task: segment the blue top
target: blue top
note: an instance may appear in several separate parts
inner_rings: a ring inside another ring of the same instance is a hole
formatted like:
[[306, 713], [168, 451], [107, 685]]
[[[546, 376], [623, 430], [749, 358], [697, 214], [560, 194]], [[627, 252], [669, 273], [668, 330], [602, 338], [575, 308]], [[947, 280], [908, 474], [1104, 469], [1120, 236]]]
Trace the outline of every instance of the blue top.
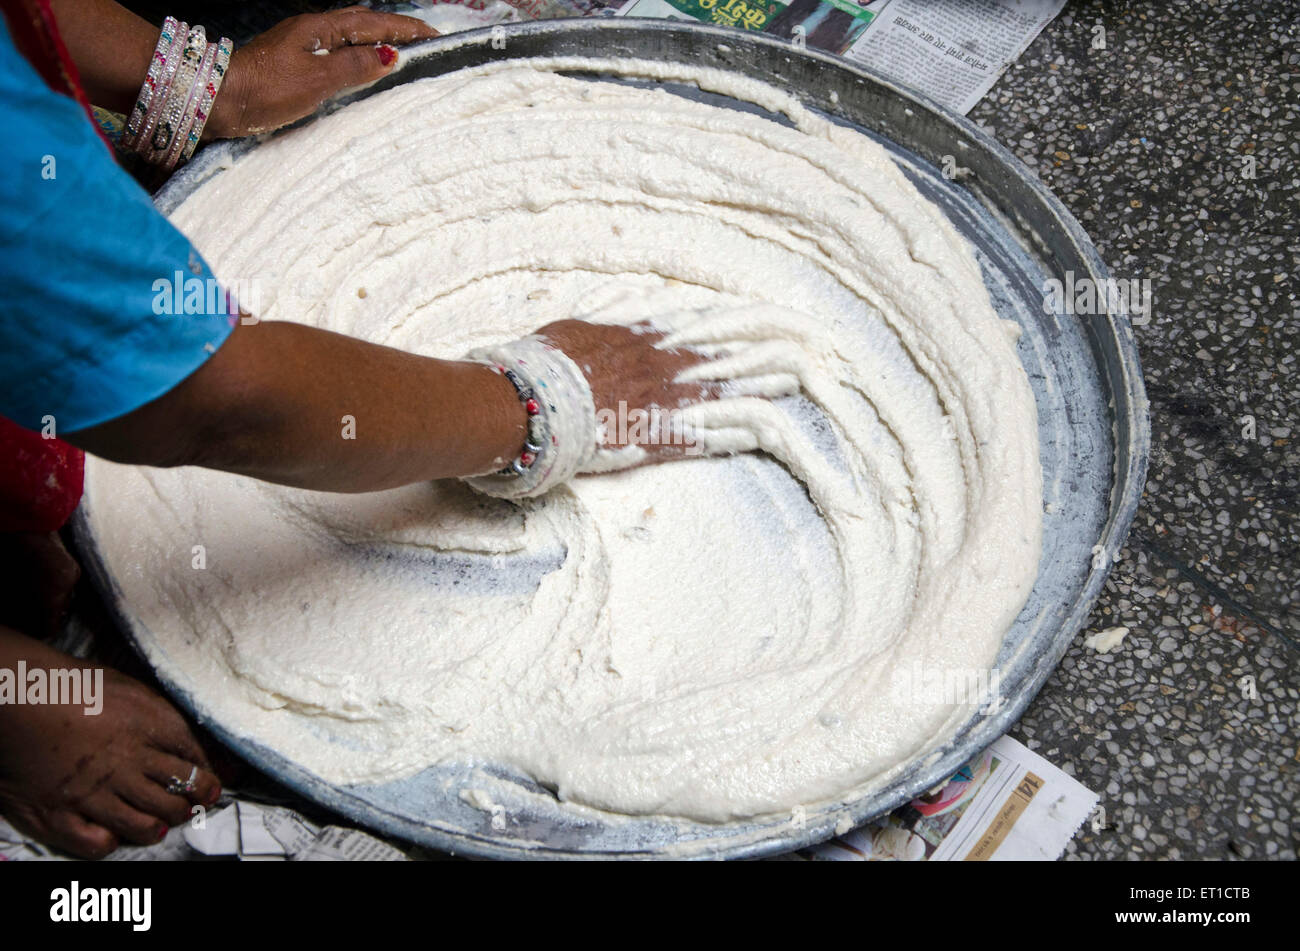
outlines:
[[79, 103], [50, 89], [18, 51], [0, 17], [0, 239], [0, 414], [28, 428], [41, 429], [52, 416], [56, 435], [87, 427], [121, 416], [166, 393], [204, 363], [229, 335], [235, 322], [206, 263], [189, 241], [154, 208], [149, 197], [115, 161]]

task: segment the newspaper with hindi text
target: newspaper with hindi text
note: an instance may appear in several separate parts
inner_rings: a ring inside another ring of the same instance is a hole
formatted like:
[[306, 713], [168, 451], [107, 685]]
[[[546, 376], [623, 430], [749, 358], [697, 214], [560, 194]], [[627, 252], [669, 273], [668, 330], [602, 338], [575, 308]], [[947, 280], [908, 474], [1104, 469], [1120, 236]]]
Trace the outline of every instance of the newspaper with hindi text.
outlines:
[[602, 0], [464, 0], [460, 2], [407, 1], [384, 7], [422, 17], [444, 33], [516, 20], [601, 15], [694, 21], [762, 32], [789, 40], [793, 45], [840, 55], [934, 99], [954, 112], [966, 115], [1063, 7], [1065, 0], [777, 0], [614, 0], [608, 5]]

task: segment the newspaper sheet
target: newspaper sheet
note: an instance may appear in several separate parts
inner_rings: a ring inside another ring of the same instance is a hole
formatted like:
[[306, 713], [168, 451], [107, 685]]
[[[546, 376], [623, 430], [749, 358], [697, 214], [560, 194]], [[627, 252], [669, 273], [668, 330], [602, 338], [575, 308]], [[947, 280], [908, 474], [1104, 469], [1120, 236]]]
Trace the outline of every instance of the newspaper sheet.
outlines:
[[793, 45], [842, 55], [926, 95], [955, 112], [966, 115], [1063, 7], [1065, 0], [791, 0], [789, 4], [774, 0], [628, 0], [615, 11], [621, 16], [687, 19], [757, 30], [790, 40]]
[[830, 861], [930, 860], [938, 861], [1037, 860], [1052, 861], [1058, 859], [1077, 830], [1094, 812], [1099, 796], [1010, 737], [1003, 736], [987, 750], [964, 765], [943, 786], [856, 830], [800, 853], [801, 858]]
[[[172, 828], [161, 842], [147, 846], [122, 845], [107, 858], [111, 861], [193, 861], [209, 859], [257, 861], [405, 861], [410, 857], [401, 849], [357, 828], [316, 824], [291, 808], [224, 795], [219, 804], [204, 814], [196, 815], [188, 825]], [[0, 817], [0, 861], [50, 861], [70, 858], [20, 833]]]
[[844, 55], [926, 95], [962, 116], [969, 112], [1062, 8], [1065, 0], [886, 0], [869, 27], [844, 51]]
[[602, 15], [695, 21], [763, 32], [789, 40], [792, 45], [845, 56], [928, 96], [952, 110], [965, 115], [1063, 7], [1065, 0], [789, 0], [613, 0], [609, 7], [601, 0], [467, 0], [460, 2], [409, 0], [384, 7], [419, 16], [445, 33], [512, 20]]

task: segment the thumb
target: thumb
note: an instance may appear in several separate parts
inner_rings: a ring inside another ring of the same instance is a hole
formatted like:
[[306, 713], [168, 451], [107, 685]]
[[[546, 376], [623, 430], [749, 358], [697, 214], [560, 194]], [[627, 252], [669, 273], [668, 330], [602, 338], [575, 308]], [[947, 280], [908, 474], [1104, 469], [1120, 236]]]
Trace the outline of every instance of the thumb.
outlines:
[[345, 46], [332, 50], [326, 58], [329, 76], [337, 89], [365, 84], [377, 80], [391, 71], [397, 60], [397, 50], [390, 45], [382, 44], [375, 46]]

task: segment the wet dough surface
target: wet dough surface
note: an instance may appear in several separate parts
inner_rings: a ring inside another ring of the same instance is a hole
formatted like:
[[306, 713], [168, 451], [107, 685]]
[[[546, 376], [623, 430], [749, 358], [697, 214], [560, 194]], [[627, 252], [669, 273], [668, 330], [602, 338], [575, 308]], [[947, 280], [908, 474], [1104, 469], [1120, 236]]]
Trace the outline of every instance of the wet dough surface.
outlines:
[[[429, 355], [453, 357], [565, 317], [656, 322], [683, 341], [721, 355], [738, 382], [731, 397], [698, 410], [695, 422], [711, 451], [755, 451], [580, 478], [543, 498], [516, 504], [479, 496], [455, 481], [358, 496], [311, 493], [197, 469], [151, 471], [87, 460], [93, 524], [129, 609], [149, 629], [151, 656], [219, 719], [336, 783], [387, 781], [443, 760], [501, 763], [525, 772], [569, 799], [615, 812], [724, 820], [786, 810], [868, 785], [948, 737], [972, 710], [898, 690], [898, 670], [943, 674], [986, 670], [1033, 584], [1039, 561], [1042, 495], [1033, 397], [1007, 325], [993, 312], [971, 249], [874, 142], [805, 111], [778, 90], [716, 71], [624, 62], [589, 65], [685, 81], [784, 113], [789, 124], [647, 88], [558, 75], [560, 62], [486, 67], [399, 86], [269, 141], [199, 188], [173, 215], [226, 282], [258, 281], [263, 319], [295, 320]], [[193, 569], [193, 545], [204, 545], [206, 568]]]

